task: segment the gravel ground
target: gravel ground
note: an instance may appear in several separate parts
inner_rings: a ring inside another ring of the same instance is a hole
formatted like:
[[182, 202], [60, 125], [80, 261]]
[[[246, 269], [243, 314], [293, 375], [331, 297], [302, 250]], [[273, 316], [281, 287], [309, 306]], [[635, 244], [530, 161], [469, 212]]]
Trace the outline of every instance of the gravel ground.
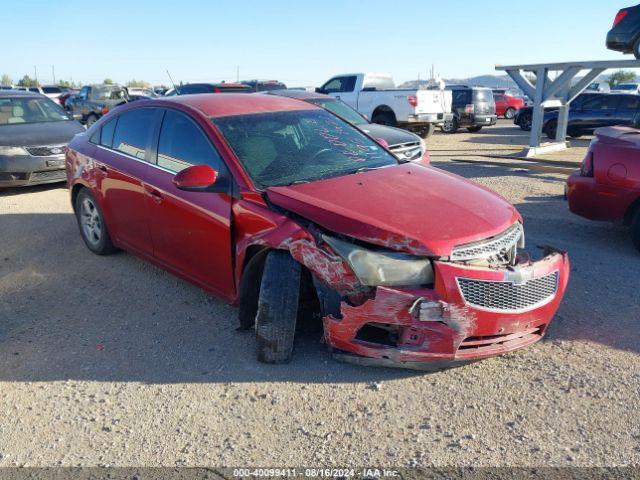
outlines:
[[[381, 465], [392, 466], [587, 466], [640, 465], [640, 299], [639, 255], [633, 248], [625, 228], [590, 222], [570, 215], [562, 196], [564, 176], [505, 167], [461, 164], [439, 156], [433, 164], [491, 187], [516, 204], [524, 217], [529, 245], [552, 244], [569, 250], [573, 269], [568, 292], [545, 340], [523, 351], [456, 369], [433, 374], [353, 366], [333, 361], [320, 341], [320, 331], [304, 332], [297, 345], [291, 365], [265, 366], [255, 360], [253, 334], [236, 331], [236, 310], [188, 284], [125, 253], [103, 258], [90, 254], [80, 239], [65, 189], [57, 186], [10, 190], [0, 198], [0, 466], [162, 466], [346, 466]], [[452, 152], [474, 149], [466, 135], [442, 138], [433, 137]], [[489, 128], [474, 137], [496, 136]]]

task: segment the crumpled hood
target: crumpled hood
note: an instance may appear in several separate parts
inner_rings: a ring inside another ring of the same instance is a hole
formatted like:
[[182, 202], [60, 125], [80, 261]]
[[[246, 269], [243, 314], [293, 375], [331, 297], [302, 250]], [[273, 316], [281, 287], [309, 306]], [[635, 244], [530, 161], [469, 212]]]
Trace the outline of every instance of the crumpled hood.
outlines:
[[439, 256], [448, 256], [454, 246], [476, 241], [501, 233], [521, 217], [513, 206], [494, 192], [458, 176], [435, 168], [412, 164], [405, 164], [361, 173], [297, 185], [269, 188], [266, 195], [273, 204], [297, 214], [329, 230], [381, 246], [418, 255]]
[[20, 124], [20, 123], [4, 125], [0, 126], [0, 146], [38, 146], [65, 145], [69, 143], [75, 134], [86, 131], [77, 121], [57, 121], [55, 122], [49, 122], [26, 124], [28, 123]]

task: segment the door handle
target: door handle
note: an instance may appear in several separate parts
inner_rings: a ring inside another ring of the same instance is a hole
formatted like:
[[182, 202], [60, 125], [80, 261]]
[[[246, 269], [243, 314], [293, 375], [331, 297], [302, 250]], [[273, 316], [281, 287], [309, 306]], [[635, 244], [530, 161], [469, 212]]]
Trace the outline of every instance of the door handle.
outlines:
[[161, 203], [163, 198], [161, 193], [150, 185], [145, 185], [144, 187], [149, 197], [153, 199], [155, 203], [159, 204], [160, 203]]

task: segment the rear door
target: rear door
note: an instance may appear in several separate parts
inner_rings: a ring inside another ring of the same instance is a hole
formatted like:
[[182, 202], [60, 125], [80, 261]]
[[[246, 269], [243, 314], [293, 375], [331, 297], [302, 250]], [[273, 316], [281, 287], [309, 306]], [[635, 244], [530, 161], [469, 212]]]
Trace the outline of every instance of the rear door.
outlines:
[[101, 180], [99, 188], [104, 202], [104, 208], [110, 232], [114, 239], [128, 249], [145, 256], [151, 256], [153, 251], [148, 223], [148, 214], [144, 181], [150, 172], [151, 146], [152, 134], [159, 110], [154, 108], [139, 108], [124, 112], [102, 126], [99, 145], [96, 150], [96, 173]]
[[233, 268], [230, 222], [231, 216], [231, 197], [225, 193], [201, 192], [188, 192], [177, 189], [172, 180], [176, 173], [192, 165], [208, 164], [218, 172], [220, 177], [229, 175], [221, 156], [197, 122], [184, 113], [167, 108], [164, 113], [158, 137], [154, 144], [158, 147], [151, 173], [146, 184], [150, 221], [150, 230], [153, 241], [155, 258], [168, 268], [207, 289], [226, 296], [234, 295]]
[[499, 116], [503, 116], [505, 113], [508, 106], [508, 102], [506, 97], [504, 95], [500, 94], [495, 94], [494, 97], [496, 108], [496, 114]]
[[630, 125], [638, 113], [640, 113], [640, 95], [624, 95], [619, 98], [616, 109], [615, 120], [615, 125]]

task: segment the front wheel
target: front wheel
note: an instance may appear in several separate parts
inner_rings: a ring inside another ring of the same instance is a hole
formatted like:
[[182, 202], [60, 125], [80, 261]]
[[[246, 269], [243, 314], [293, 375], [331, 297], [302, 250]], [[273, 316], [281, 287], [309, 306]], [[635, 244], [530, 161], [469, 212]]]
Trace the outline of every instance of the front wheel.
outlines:
[[452, 134], [456, 133], [459, 127], [458, 121], [456, 117], [454, 117], [449, 121], [445, 121], [441, 128], [443, 132], [448, 134]]
[[87, 247], [94, 253], [101, 255], [107, 255], [115, 252], [117, 249], [112, 242], [101, 210], [92, 194], [84, 187], [77, 195], [75, 203], [75, 211], [78, 224], [83, 239]]
[[556, 140], [557, 138], [557, 122], [553, 121], [550, 121], [546, 126], [544, 130], [544, 132], [549, 139]]
[[640, 59], [640, 38], [639, 38], [634, 45], [633, 50], [634, 57], [637, 59]]
[[515, 109], [510, 107], [506, 110], [504, 115], [506, 119], [512, 119], [515, 117], [516, 111]]
[[531, 131], [532, 127], [532, 115], [530, 114], [524, 114], [520, 119], [519, 124], [520, 128], [524, 131]]
[[287, 251], [275, 250], [268, 254], [265, 263], [261, 284], [255, 325], [257, 345], [257, 356], [259, 361], [266, 363], [287, 363], [291, 358], [293, 350], [298, 310], [301, 275], [301, 265], [293, 259]]

